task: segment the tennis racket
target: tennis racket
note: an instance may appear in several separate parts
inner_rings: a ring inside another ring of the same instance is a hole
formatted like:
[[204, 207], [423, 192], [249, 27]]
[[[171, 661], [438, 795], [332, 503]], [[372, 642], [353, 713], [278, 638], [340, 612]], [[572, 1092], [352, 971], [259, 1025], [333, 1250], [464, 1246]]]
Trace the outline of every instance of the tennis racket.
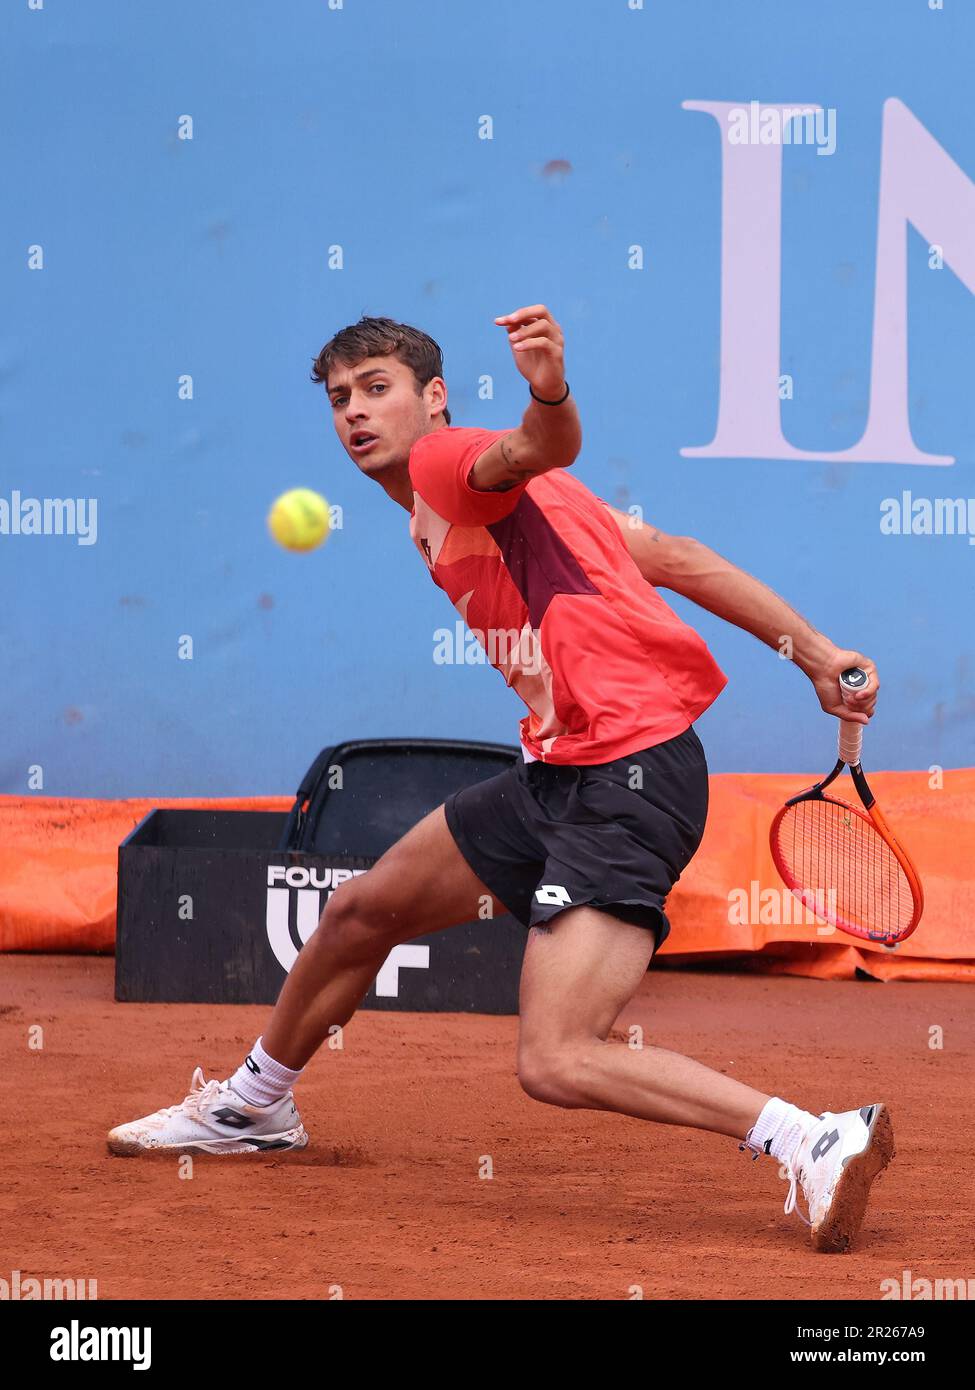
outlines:
[[[770, 846], [776, 869], [793, 894], [818, 916], [848, 934], [891, 947], [911, 936], [923, 913], [923, 891], [917, 871], [880, 812], [861, 767], [862, 724], [840, 720], [837, 763], [826, 778], [787, 801], [774, 818], [770, 833]], [[847, 766], [864, 810], [824, 792]], [[838, 680], [843, 695], [862, 689], [869, 678], [860, 667], [848, 668]]]

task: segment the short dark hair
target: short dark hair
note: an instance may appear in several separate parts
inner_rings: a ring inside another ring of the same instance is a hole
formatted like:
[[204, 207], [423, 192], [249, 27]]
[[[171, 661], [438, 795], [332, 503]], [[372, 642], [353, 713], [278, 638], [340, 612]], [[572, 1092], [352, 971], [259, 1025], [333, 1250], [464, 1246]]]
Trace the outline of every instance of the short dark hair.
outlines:
[[[436, 376], [443, 376], [443, 356], [439, 345], [423, 331], [384, 317], [363, 317], [355, 324], [343, 328], [326, 343], [314, 361], [310, 380], [327, 387], [330, 368], [339, 362], [350, 367], [367, 358], [392, 355], [412, 370], [417, 383], [417, 395]], [[445, 407], [443, 413], [446, 423], [450, 424], [450, 411]]]

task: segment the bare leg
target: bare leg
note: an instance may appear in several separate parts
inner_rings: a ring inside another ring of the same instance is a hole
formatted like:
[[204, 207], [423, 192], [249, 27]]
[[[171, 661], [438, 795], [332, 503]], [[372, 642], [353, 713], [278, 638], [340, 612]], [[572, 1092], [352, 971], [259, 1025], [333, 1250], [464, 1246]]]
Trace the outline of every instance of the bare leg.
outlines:
[[441, 806], [424, 818], [384, 854], [367, 873], [340, 886], [327, 904], [316, 930], [304, 946], [284, 985], [262, 1039], [268, 1055], [290, 1069], [302, 1068], [321, 1045], [333, 1025], [344, 1026], [353, 1015], [392, 947], [399, 942], [478, 918], [482, 903], [490, 900], [495, 916], [507, 911], [470, 869], [451, 835]]
[[612, 1026], [644, 976], [653, 948], [653, 934], [595, 909], [584, 906], [557, 914], [548, 930], [531, 930], [522, 972], [518, 1071], [523, 1088], [537, 1099], [566, 1107], [610, 1110], [666, 1124], [686, 1125], [743, 1139], [771, 1097], [686, 1057], [659, 1047], [632, 1048], [625, 1042], [607, 1038]]

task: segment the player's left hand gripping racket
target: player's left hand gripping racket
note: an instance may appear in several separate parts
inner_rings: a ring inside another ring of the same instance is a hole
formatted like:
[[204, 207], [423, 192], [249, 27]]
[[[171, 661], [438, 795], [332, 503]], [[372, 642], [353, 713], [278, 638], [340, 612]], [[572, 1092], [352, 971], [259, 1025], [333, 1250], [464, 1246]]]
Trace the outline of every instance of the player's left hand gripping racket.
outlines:
[[[863, 725], [841, 719], [838, 742], [838, 761], [827, 777], [786, 802], [773, 821], [770, 833], [771, 852], [778, 872], [793, 894], [817, 915], [850, 935], [892, 946], [912, 935], [923, 913], [923, 891], [917, 871], [888, 826], [867, 783], [860, 763]], [[865, 811], [824, 793], [847, 765]], [[846, 669], [838, 679], [843, 693], [861, 690], [868, 678], [860, 667]]]

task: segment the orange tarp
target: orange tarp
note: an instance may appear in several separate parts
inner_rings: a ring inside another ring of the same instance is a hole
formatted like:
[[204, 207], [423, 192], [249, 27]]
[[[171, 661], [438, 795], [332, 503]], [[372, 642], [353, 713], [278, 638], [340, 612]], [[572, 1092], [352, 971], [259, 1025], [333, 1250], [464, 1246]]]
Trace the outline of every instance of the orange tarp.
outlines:
[[290, 810], [294, 797], [215, 799], [158, 798], [115, 800], [0, 797], [0, 951], [112, 952], [115, 941], [118, 846], [154, 807], [230, 810]]
[[[819, 926], [783, 887], [772, 863], [767, 839], [770, 821], [784, 799], [815, 780], [815, 775], [719, 774], [712, 776], [708, 828], [701, 848], [667, 901], [672, 932], [661, 952], [662, 964], [733, 962], [744, 968], [849, 980], [859, 969], [878, 979], [975, 980], [975, 769], [946, 770], [942, 788], [931, 787], [927, 772], [870, 773], [870, 782], [885, 815], [916, 863], [925, 890], [925, 914], [913, 937], [891, 950]], [[112, 951], [114, 944], [118, 845], [153, 807], [288, 811], [293, 797], [99, 800], [0, 797], [0, 951]]]

